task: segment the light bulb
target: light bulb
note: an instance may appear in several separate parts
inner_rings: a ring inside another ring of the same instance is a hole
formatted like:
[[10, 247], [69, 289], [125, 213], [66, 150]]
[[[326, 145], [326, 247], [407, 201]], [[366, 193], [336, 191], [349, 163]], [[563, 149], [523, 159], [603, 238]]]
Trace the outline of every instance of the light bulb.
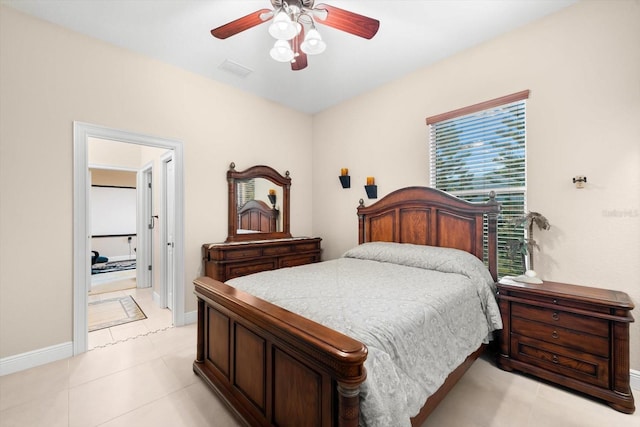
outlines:
[[272, 23], [269, 27], [269, 33], [275, 38], [279, 40], [290, 40], [298, 34], [300, 30], [300, 24], [291, 20], [287, 13], [281, 10], [275, 17]]
[[322, 39], [320, 34], [314, 27], [306, 34], [304, 42], [301, 45], [301, 50], [307, 54], [312, 55], [319, 54], [325, 51], [326, 47], [326, 43]]
[[286, 40], [277, 40], [274, 45], [274, 47], [270, 50], [270, 54], [273, 59], [279, 62], [290, 62], [294, 57], [294, 53], [289, 44]]

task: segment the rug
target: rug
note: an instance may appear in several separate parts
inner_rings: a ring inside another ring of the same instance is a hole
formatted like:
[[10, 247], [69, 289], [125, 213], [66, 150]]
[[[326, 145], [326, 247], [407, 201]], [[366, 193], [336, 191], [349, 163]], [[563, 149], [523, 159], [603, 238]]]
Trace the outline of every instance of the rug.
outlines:
[[88, 331], [91, 332], [140, 320], [146, 319], [147, 317], [135, 301], [132, 296], [126, 296], [124, 297], [118, 297], [89, 303], [88, 308]]

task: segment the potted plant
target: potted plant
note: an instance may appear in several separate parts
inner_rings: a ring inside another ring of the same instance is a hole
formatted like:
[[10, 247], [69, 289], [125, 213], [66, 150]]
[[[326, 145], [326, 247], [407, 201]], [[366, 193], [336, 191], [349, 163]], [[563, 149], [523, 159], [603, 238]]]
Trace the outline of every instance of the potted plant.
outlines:
[[528, 229], [527, 237], [515, 240], [512, 240], [507, 243], [509, 252], [513, 259], [518, 258], [524, 260], [525, 273], [525, 277], [535, 278], [536, 275], [533, 264], [533, 258], [532, 254], [534, 249], [539, 247], [533, 236], [534, 224], [541, 230], [548, 230], [551, 226], [547, 218], [543, 215], [537, 212], [529, 212], [524, 215], [514, 218], [510, 222], [516, 227], [523, 227]]

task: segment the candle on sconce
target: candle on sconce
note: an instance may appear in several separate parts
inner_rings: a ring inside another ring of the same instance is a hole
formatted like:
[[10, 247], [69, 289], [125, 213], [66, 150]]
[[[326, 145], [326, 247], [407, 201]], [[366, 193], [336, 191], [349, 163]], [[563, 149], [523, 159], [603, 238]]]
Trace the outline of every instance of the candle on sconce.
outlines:
[[271, 195], [275, 195], [275, 189], [269, 189], [268, 194]]
[[367, 185], [375, 185], [375, 178], [373, 177], [367, 177], [367, 181], [366, 179]]
[[348, 168], [341, 168], [341, 176], [347, 176], [348, 174]]

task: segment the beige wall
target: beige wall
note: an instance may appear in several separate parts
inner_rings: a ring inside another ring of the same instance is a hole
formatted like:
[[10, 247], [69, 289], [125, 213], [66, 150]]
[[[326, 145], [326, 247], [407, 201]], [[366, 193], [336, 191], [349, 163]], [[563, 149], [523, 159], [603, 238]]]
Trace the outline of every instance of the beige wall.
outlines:
[[113, 186], [124, 187], [130, 187], [135, 188], [137, 184], [136, 181], [136, 172], [122, 170], [104, 169], [97, 169], [91, 168], [91, 185]]
[[[542, 249], [535, 257], [536, 270], [546, 279], [623, 290], [640, 303], [640, 1], [585, 1], [530, 25], [443, 61], [315, 116], [313, 150], [314, 232], [322, 237], [325, 257], [335, 257], [357, 243], [356, 214], [357, 199], [366, 197], [363, 186], [366, 176], [376, 176], [379, 197], [405, 185], [429, 185], [426, 117], [526, 89], [532, 90], [527, 106], [528, 156], [528, 209], [542, 212], [551, 221], [552, 229], [535, 235]], [[640, 370], [640, 321], [632, 324], [632, 368]], [[342, 166], [350, 169], [352, 189], [341, 190], [337, 177]], [[571, 179], [577, 175], [587, 175], [586, 189], [576, 190]]]
[[289, 169], [292, 179], [292, 233], [299, 235], [311, 235], [311, 117], [280, 106], [202, 77], [29, 17], [6, 7], [0, 7], [0, 235], [0, 358], [68, 342], [72, 340], [73, 236], [73, 120], [127, 131], [178, 140], [184, 144], [185, 190], [185, 312], [197, 310], [191, 280], [201, 274], [201, 243], [225, 240], [227, 229], [227, 194], [226, 171], [233, 160], [240, 170], [256, 164], [267, 164], [282, 172]]

